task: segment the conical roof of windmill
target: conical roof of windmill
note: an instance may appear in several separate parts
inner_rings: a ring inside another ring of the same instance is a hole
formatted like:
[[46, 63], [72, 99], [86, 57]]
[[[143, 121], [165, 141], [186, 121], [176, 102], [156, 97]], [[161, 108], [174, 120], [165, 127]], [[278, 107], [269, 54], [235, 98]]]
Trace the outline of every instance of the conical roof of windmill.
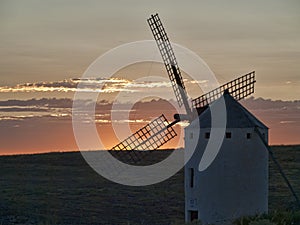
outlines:
[[[265, 125], [252, 114], [245, 108], [227, 92], [224, 92], [223, 97], [221, 97], [212, 103], [210, 105], [207, 109], [202, 112], [198, 118], [200, 121], [200, 128], [208, 128], [212, 127], [211, 119], [213, 114], [214, 127], [224, 127], [224, 120], [226, 120], [226, 128], [244, 128], [257, 127], [265, 129], [269, 128]], [[193, 127], [198, 127], [199, 125], [198, 121], [194, 120], [188, 127], [192, 128]]]

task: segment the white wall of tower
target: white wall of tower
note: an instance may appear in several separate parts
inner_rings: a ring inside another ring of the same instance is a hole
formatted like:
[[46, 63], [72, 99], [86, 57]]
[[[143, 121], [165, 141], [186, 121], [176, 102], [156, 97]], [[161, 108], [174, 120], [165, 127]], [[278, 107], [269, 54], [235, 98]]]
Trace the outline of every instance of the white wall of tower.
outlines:
[[[200, 173], [198, 169], [199, 163], [208, 142], [207, 133], [210, 133], [210, 128], [201, 128], [200, 135], [197, 127], [190, 126], [185, 129], [185, 153], [187, 157], [194, 147], [196, 142], [198, 143], [195, 152], [185, 167], [185, 209], [186, 221], [190, 221], [190, 211], [198, 211], [198, 218], [205, 223], [227, 224], [225, 222], [241, 216], [267, 212], [268, 208], [268, 153], [260, 137], [255, 133], [254, 128], [227, 128], [226, 132], [231, 133], [231, 137], [227, 139], [225, 135], [222, 146], [217, 156], [211, 165], [204, 171]], [[266, 141], [268, 140], [268, 129], [259, 130], [264, 134]], [[191, 187], [191, 169], [194, 169], [194, 176], [193, 187]], [[198, 141], [196, 137], [200, 137]]]

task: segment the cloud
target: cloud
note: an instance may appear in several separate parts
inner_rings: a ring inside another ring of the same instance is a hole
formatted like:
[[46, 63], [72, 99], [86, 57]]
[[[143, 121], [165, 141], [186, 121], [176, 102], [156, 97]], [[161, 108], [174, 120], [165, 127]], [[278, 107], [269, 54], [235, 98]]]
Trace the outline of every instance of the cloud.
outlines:
[[[15, 152], [25, 151], [26, 149], [31, 152], [36, 151], [40, 152], [44, 151], [76, 149], [76, 141], [75, 143], [72, 127], [72, 99], [42, 98], [43, 99], [14, 100], [0, 101], [0, 154], [6, 151]], [[250, 98], [242, 101], [242, 104], [262, 121], [270, 128], [270, 144], [299, 144], [300, 120], [300, 101], [275, 101], [259, 98]], [[120, 141], [115, 138], [112, 123], [116, 125], [121, 126], [128, 123], [133, 132], [139, 129], [163, 113], [169, 121], [173, 121], [173, 114], [177, 112], [168, 101], [160, 99], [137, 102], [129, 113], [129, 118], [111, 119], [111, 115], [112, 103], [104, 100], [97, 102], [94, 119], [100, 136], [106, 141], [108, 149]], [[122, 116], [129, 103], [114, 103], [118, 105], [118, 109]], [[82, 106], [82, 111], [84, 122], [91, 123], [92, 119], [90, 119]], [[86, 106], [93, 103], [88, 100], [81, 100], [80, 105]], [[177, 133], [187, 124], [178, 124], [175, 128]]]
[[[73, 100], [69, 98], [48, 98], [34, 99], [35, 98], [27, 100], [10, 100], [0, 101], [0, 118], [21, 118], [32, 117], [32, 115], [39, 116], [43, 116], [62, 117], [71, 116], [71, 113], [73, 104]], [[257, 112], [265, 111], [266, 112], [275, 112], [287, 115], [280, 115], [284, 117], [300, 115], [300, 100], [296, 101], [284, 101], [250, 97], [250, 98], [240, 101], [244, 106], [250, 110]], [[175, 110], [171, 105], [177, 103], [174, 100], [152, 99], [154, 100], [142, 101], [135, 103], [131, 112], [136, 118], [135, 122], [138, 122], [139, 118], [141, 120], [149, 121], [149, 119], [142, 118], [145, 114], [148, 118], [152, 115], [160, 114], [164, 113], [172, 115], [177, 112]], [[110, 102], [106, 100], [101, 100], [96, 103], [96, 120], [100, 121], [109, 120], [113, 103], [116, 110], [123, 110], [128, 108], [126, 103]], [[86, 107], [94, 103], [90, 100], [78, 100], [81, 108], [82, 105], [83, 114]], [[279, 120], [285, 122], [293, 120], [288, 120]], [[117, 83], [120, 81], [112, 81]]]
[[[0, 101], [0, 120], [23, 120], [27, 118], [40, 118], [42, 117], [71, 119], [72, 114], [73, 100], [68, 98], [56, 99], [58, 98], [43, 98], [41, 99], [17, 100], [12, 100]], [[144, 101], [137, 102], [130, 111], [132, 118], [128, 119], [121, 119], [118, 121], [112, 121], [115, 123], [123, 123], [127, 122], [132, 123], [145, 123], [150, 121], [157, 116], [164, 113], [172, 118], [175, 111], [168, 102], [167, 100], [157, 99], [158, 100]], [[117, 102], [113, 103], [105, 100], [101, 100], [96, 103], [95, 112], [95, 121], [98, 123], [111, 123], [111, 112], [113, 104], [114, 104], [114, 111], [118, 111], [123, 113], [123, 111], [128, 109], [128, 103], [119, 103]], [[89, 113], [86, 112], [86, 109], [95, 104], [90, 100], [77, 100], [81, 111], [83, 118], [86, 116], [88, 118]], [[176, 104], [173, 101], [172, 104]]]
[[[80, 79], [74, 78], [76, 79], [68, 79], [60, 81], [50, 82], [43, 82], [29, 83], [19, 84], [15, 86], [10, 87], [8, 86], [4, 86], [0, 87], [0, 93], [5, 93], [12, 92], [10, 93], [19, 92], [73, 92], [77, 91], [90, 92], [100, 92], [109, 93], [113, 92], [120, 91], [122, 87], [130, 81], [123, 79], [112, 78], [110, 79], [95, 78], [93, 79]], [[124, 91], [131, 91], [129, 90], [123, 90]]]
[[141, 91], [145, 88], [158, 88], [171, 87], [171, 82], [151, 81], [143, 81], [143, 82], [127, 80], [128, 79], [112, 78], [85, 78], [87, 79], [79, 78], [73, 78], [60, 81], [48, 82], [44, 82], [28, 83], [20, 84], [13, 86], [0, 86], [0, 93], [5, 93], [28, 92], [74, 92], [78, 91], [85, 92], [113, 93], [122, 91], [123, 92], [136, 92]]
[[208, 80], [193, 80], [189, 82], [192, 84], [203, 84], [208, 83]]
[[34, 99], [24, 100], [10, 100], [0, 101], [0, 107], [14, 107], [12, 106], [21, 107], [31, 107], [31, 108], [35, 107], [39, 107], [58, 108], [71, 108], [73, 103], [72, 104], [72, 99], [66, 98], [56, 99], [58, 98], [44, 98], [38, 99], [32, 98]]
[[247, 99], [241, 101], [243, 105], [244, 105], [248, 108], [258, 110], [295, 110], [300, 109], [300, 100], [291, 101], [275, 100], [251, 97]]
[[28, 119], [36, 118], [37, 119], [43, 117], [53, 117], [56, 115], [60, 115], [62, 116], [66, 114], [71, 115], [72, 99], [61, 99], [51, 98], [52, 99], [43, 98], [41, 99], [17, 100], [12, 100], [0, 101], [0, 119], [2, 122], [7, 120], [12, 121], [22, 121]]
[[1, 107], [0, 105], [0, 112], [44, 112], [49, 110], [45, 107], [39, 107], [41, 108], [34, 106], [33, 107], [27, 106], [29, 107], [25, 106], [19, 106], [11, 107], [7, 106]]
[[280, 124], [287, 124], [296, 123], [296, 121], [280, 121]]

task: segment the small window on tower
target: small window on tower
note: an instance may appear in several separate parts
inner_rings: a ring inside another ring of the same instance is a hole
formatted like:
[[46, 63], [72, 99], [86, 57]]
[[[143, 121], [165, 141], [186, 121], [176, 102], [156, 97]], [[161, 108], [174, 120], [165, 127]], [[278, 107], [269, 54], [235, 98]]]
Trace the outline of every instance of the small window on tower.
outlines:
[[247, 133], [246, 135], [247, 139], [251, 139], [251, 133]]
[[211, 133], [207, 132], [205, 134], [205, 139], [209, 139], [210, 138], [210, 134]]
[[188, 138], [193, 139], [193, 133], [191, 132], [189, 136], [191, 136]]
[[231, 132], [226, 132], [226, 138], [229, 139], [231, 138]]

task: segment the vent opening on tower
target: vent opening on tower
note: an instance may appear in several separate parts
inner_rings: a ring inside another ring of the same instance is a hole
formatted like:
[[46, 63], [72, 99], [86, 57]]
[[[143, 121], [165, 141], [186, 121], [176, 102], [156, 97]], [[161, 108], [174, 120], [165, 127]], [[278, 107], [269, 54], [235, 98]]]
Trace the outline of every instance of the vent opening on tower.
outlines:
[[189, 170], [190, 176], [190, 187], [193, 188], [194, 186], [194, 168], [190, 168]]
[[232, 135], [231, 136], [231, 132], [226, 132], [225, 138], [226, 137], [228, 139], [230, 139]]
[[247, 133], [246, 135], [247, 139], [251, 139], [251, 133]]
[[205, 135], [205, 139], [209, 139], [210, 137], [210, 132], [206, 132]]

